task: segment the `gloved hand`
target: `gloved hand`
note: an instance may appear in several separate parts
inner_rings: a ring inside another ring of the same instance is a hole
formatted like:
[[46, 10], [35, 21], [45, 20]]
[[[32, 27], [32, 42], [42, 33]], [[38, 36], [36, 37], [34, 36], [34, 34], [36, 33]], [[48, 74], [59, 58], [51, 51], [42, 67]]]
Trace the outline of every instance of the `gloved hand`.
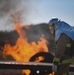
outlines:
[[53, 62], [52, 69], [52, 71], [56, 73], [57, 71], [58, 62]]
[[56, 73], [57, 71], [57, 65], [53, 64], [52, 67], [52, 71]]

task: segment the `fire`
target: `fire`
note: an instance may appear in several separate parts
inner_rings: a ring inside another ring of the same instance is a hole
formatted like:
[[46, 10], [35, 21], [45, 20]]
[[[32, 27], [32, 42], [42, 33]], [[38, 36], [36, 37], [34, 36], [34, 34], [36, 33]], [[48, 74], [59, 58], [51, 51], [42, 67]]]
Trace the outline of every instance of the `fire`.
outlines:
[[[29, 59], [34, 55], [39, 52], [48, 52], [47, 42], [46, 39], [43, 38], [43, 34], [42, 36], [37, 43], [34, 41], [30, 43], [28, 41], [26, 37], [26, 33], [22, 30], [22, 26], [21, 26], [19, 21], [15, 21], [15, 26], [17, 33], [18, 31], [19, 37], [16, 42], [14, 46], [13, 46], [10, 44], [5, 44], [3, 50], [3, 55], [5, 59], [7, 55], [11, 55], [16, 61], [27, 62], [29, 62]], [[22, 74], [26, 73], [26, 75], [29, 75], [30, 71], [31, 70], [24, 70], [23, 69]], [[45, 59], [43, 57], [39, 57], [39, 59], [40, 60], [36, 60], [36, 62], [40, 62], [38, 61], [41, 60]], [[28, 25], [27, 27], [26, 25], [25, 28], [29, 29]], [[55, 74], [51, 74], [49, 75], [53, 75]]]
[[[26, 36], [25, 38], [26, 34], [24, 31], [23, 33], [22, 26], [19, 25], [21, 24], [17, 21], [18, 22], [15, 22], [16, 31], [18, 32], [19, 36], [19, 38], [17, 40], [15, 45], [13, 46], [12, 46], [9, 44], [5, 44], [3, 54], [5, 58], [7, 56], [5, 55], [10, 55], [17, 61], [19, 61], [28, 62], [31, 57], [38, 52], [45, 51], [43, 52], [48, 52], [48, 49], [46, 44], [47, 42], [42, 36], [39, 41], [37, 42], [39, 43], [34, 42], [34, 41], [30, 43], [28, 42]], [[27, 74], [25, 75], [29, 75], [30, 71], [29, 70], [27, 71], [28, 70], [24, 70], [23, 69], [22, 74], [25, 73]], [[28, 28], [27, 25], [26, 28]]]
[[23, 70], [22, 73], [24, 75], [25, 72], [26, 75], [30, 75], [30, 71], [31, 72], [28, 68], [27, 70]]
[[[16, 21], [15, 23], [16, 31], [18, 32], [19, 36], [19, 37], [16, 42], [17, 43], [13, 46], [12, 46], [9, 44], [5, 44], [3, 54], [4, 57], [8, 56], [6, 55], [10, 55], [17, 61], [21, 61], [28, 62], [31, 57], [38, 52], [43, 52], [41, 51], [46, 52], [48, 52], [48, 48], [46, 43], [48, 42], [42, 37], [40, 39], [37, 43], [34, 41], [30, 43], [27, 41], [26, 34], [22, 29], [22, 26], [21, 26], [19, 21]], [[26, 27], [26, 28], [30, 29], [27, 27]]]
[[51, 74], [48, 75], [55, 75], [53, 71]]

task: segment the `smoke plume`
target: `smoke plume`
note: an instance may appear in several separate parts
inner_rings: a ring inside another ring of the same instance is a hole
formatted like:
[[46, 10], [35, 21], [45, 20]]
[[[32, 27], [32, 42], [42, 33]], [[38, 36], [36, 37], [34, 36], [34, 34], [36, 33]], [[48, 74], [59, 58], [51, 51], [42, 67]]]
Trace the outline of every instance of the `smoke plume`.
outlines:
[[38, 10], [38, 4], [43, 0], [39, 1], [41, 0], [0, 0], [0, 31], [3, 30], [1, 31], [8, 30], [8, 31], [14, 29], [15, 28], [13, 22], [14, 21], [12, 17], [10, 16], [13, 15], [16, 17], [16, 20], [19, 16], [20, 18], [21, 24], [23, 25], [24, 24], [28, 24], [33, 23], [34, 20], [34, 22], [38, 20], [36, 19], [40, 17]]

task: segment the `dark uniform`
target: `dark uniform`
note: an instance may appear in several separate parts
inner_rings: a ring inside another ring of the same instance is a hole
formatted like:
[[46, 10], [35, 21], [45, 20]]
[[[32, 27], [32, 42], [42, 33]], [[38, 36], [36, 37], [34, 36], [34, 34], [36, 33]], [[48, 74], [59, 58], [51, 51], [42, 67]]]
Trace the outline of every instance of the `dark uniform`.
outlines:
[[63, 33], [64, 34], [61, 34], [59, 39], [57, 40], [56, 45], [57, 43], [57, 48], [55, 52], [55, 54], [56, 58], [60, 58], [60, 60], [58, 59], [60, 62], [59, 66], [58, 64], [56, 75], [69, 75], [69, 67], [71, 63], [70, 58], [71, 60], [71, 48], [72, 44], [71, 46], [71, 40], [67, 35]]
[[72, 26], [71, 28], [67, 23], [59, 21], [57, 18], [53, 18], [55, 19], [51, 19], [49, 22], [49, 27], [51, 32], [54, 36], [56, 39], [55, 38], [56, 42], [55, 56], [53, 62], [54, 66], [53, 64], [53, 68], [52, 68], [55, 73], [55, 75], [69, 75], [69, 67], [71, 63], [71, 60], [74, 54], [74, 46], [73, 48], [74, 44], [74, 31], [70, 31], [72, 30]]

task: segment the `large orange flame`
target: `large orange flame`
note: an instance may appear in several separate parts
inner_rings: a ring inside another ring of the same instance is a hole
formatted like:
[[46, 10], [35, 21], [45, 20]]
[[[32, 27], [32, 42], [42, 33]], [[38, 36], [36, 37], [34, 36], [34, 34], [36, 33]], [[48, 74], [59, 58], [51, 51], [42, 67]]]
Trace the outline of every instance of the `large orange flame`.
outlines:
[[27, 34], [25, 33], [23, 33], [22, 27], [18, 21], [15, 22], [16, 31], [18, 32], [19, 36], [19, 38], [17, 40], [15, 45], [13, 46], [12, 46], [9, 44], [5, 44], [3, 54], [5, 58], [7, 56], [5, 55], [10, 55], [17, 61], [21, 61], [28, 62], [31, 57], [38, 52], [43, 52], [41, 51], [45, 52], [48, 52], [48, 48], [46, 43], [48, 42], [42, 37], [40, 39], [37, 43], [33, 41], [33, 42], [30, 43], [26, 40], [28, 39], [23, 37]]

